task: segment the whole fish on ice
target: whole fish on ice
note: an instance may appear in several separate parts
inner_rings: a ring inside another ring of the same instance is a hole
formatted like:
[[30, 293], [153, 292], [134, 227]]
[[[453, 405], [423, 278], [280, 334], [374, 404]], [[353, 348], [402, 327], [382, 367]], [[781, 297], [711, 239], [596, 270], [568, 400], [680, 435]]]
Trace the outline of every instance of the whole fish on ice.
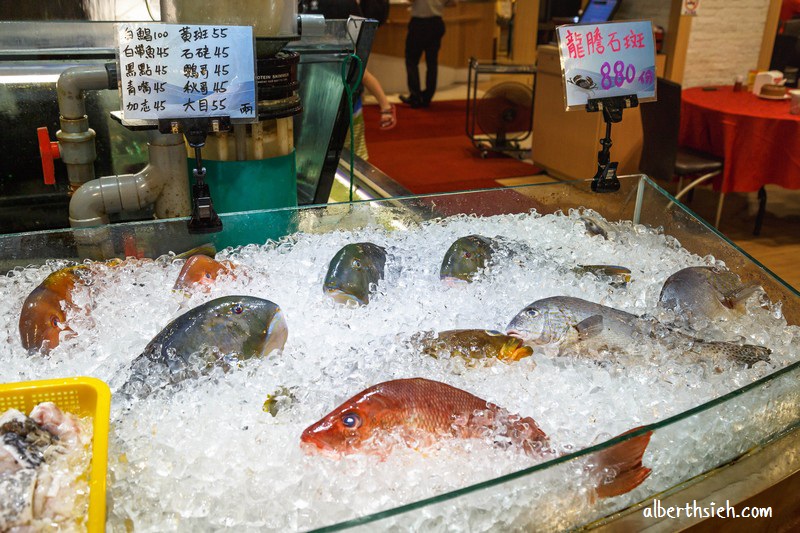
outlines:
[[700, 340], [678, 332], [652, 319], [639, 316], [575, 297], [557, 296], [536, 301], [527, 306], [514, 317], [508, 325], [507, 332], [522, 339], [526, 344], [541, 345], [556, 345], [562, 350], [576, 350], [580, 353], [592, 356], [609, 352], [627, 352], [657, 345], [672, 349], [681, 349], [686, 356], [697, 360], [713, 362], [728, 359], [749, 366], [759, 361], [769, 362], [770, 350], [764, 347], [752, 345]]
[[609, 285], [616, 287], [624, 287], [631, 281], [631, 270], [625, 267], [616, 265], [578, 265], [571, 270], [577, 274], [590, 274], [601, 279], [605, 278], [609, 279]]
[[122, 388], [121, 395], [141, 397], [146, 396], [154, 390], [206, 373], [214, 366], [220, 366], [226, 370], [241, 360], [267, 356], [271, 351], [283, 349], [289, 332], [281, 309], [271, 301], [249, 296], [227, 296], [212, 300], [194, 308], [171, 321], [160, 333], [156, 335], [131, 365], [131, 376]]
[[[303, 432], [301, 438], [306, 450], [337, 454], [367, 453], [386, 456], [394, 445], [402, 445], [416, 448], [429, 446], [444, 438], [493, 438], [495, 445], [516, 448], [530, 455], [541, 456], [548, 454], [548, 439], [533, 418], [521, 416], [455, 387], [439, 382], [421, 378], [391, 380], [371, 387], [353, 396]], [[626, 493], [642, 483], [651, 471], [642, 465], [642, 458], [652, 432], [646, 432], [595, 454], [594, 474], [604, 474], [595, 489], [598, 497], [610, 497]]]
[[77, 285], [85, 283], [85, 277], [88, 272], [89, 265], [81, 264], [63, 268], [51, 273], [28, 295], [23, 304], [20, 315], [19, 328], [22, 346], [30, 352], [40, 351], [45, 354], [59, 345], [62, 331], [71, 332], [66, 320], [66, 310], [73, 306], [72, 293]]
[[382, 247], [369, 242], [349, 244], [340, 249], [335, 255], [330, 262], [323, 286], [323, 292], [338, 303], [354, 302], [359, 305], [365, 305], [369, 303], [370, 296], [378, 282], [384, 278], [384, 270], [387, 257], [386, 250]]
[[[73, 333], [66, 322], [66, 309], [74, 308], [73, 293], [76, 286], [91, 284], [90, 275], [101, 267], [117, 267], [129, 261], [154, 261], [150, 259], [139, 259], [133, 258], [124, 260], [116, 259], [80, 264], [62, 268], [48, 275], [27, 297], [22, 306], [19, 322], [20, 339], [23, 347], [30, 352], [39, 351], [46, 354], [59, 345], [61, 332]], [[213, 245], [203, 245], [175, 256], [169, 260], [183, 259], [191, 255], [197, 258], [216, 253]]]
[[479, 235], [469, 235], [455, 240], [445, 253], [440, 268], [440, 280], [459, 280], [469, 282], [474, 281], [481, 271], [493, 264], [495, 254], [499, 245], [498, 241]]
[[665, 280], [659, 298], [659, 305], [689, 319], [698, 318], [706, 318], [710, 320], [726, 320], [746, 313], [744, 302], [761, 287], [755, 284], [744, 284], [736, 273], [722, 268], [701, 266], [684, 268], [674, 273]]
[[[511, 262], [529, 267], [532, 262], [541, 261], [556, 264], [553, 255], [546, 250], [536, 249], [522, 242], [517, 242], [501, 237], [490, 238], [479, 235], [469, 235], [458, 239], [452, 243], [446, 252], [440, 268], [440, 279], [449, 282], [461, 280], [469, 283], [477, 280], [481, 273], [496, 266]], [[592, 274], [600, 278], [608, 278], [611, 285], [617, 287], [624, 287], [630, 280], [631, 271], [625, 267], [613, 265], [578, 265], [568, 270], [578, 275]], [[566, 273], [567, 268], [559, 267]]]
[[226, 275], [233, 276], [235, 266], [229, 261], [217, 261], [212, 257], [200, 254], [196, 254], [188, 258], [183, 266], [173, 287], [174, 290], [188, 290], [195, 286], [199, 287], [203, 290], [207, 290], [212, 283], [221, 275]]
[[419, 347], [424, 354], [437, 358], [452, 357], [460, 357], [469, 363], [478, 360], [496, 359], [507, 362], [519, 360], [532, 355], [532, 348], [523, 345], [521, 340], [498, 331], [474, 329], [461, 329], [438, 332], [425, 332], [415, 335], [411, 340], [412, 345]]

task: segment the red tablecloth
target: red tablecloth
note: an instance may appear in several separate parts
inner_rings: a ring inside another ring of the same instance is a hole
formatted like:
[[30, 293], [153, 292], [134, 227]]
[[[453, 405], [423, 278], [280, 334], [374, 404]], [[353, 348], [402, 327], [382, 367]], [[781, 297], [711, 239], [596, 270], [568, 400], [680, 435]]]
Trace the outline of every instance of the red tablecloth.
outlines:
[[791, 189], [800, 189], [800, 116], [789, 113], [789, 100], [769, 100], [758, 97], [747, 91], [733, 92], [729, 85], [713, 91], [705, 91], [698, 87], [684, 90], [682, 96], [680, 144], [716, 155], [724, 159], [724, 171], [721, 177], [716, 178], [714, 188], [722, 192], [751, 192], [759, 190], [764, 184], [774, 184]]

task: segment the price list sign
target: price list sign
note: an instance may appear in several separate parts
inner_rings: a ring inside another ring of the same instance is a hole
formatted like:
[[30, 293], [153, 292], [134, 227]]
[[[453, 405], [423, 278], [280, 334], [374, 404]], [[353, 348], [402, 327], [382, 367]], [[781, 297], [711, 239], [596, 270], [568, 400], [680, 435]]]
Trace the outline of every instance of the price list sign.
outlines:
[[557, 28], [562, 74], [564, 78], [565, 100], [567, 111], [584, 107], [590, 99], [608, 98], [636, 94], [640, 102], [656, 100], [655, 49], [651, 21], [633, 21], [561, 26]]
[[145, 23], [125, 23], [116, 25], [120, 68], [119, 77], [124, 123], [132, 121], [154, 123], [159, 119], [216, 116], [227, 116], [233, 119], [256, 119], [254, 48], [252, 26], [217, 26]]

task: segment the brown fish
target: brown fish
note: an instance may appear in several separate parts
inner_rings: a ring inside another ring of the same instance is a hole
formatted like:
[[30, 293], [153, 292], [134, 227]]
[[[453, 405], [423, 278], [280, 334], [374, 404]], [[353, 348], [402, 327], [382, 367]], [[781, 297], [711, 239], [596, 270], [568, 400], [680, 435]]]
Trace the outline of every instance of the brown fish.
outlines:
[[[319, 451], [338, 454], [368, 453], [386, 456], [393, 445], [383, 437], [393, 437], [394, 441], [414, 448], [433, 444], [443, 438], [479, 438], [498, 437], [497, 445], [517, 447], [530, 455], [545, 455], [548, 449], [548, 439], [532, 418], [511, 413], [505, 409], [462, 390], [440, 382], [419, 378], [391, 380], [371, 387], [351, 398], [305, 430], [300, 437], [307, 451]], [[642, 465], [642, 457], [652, 433], [647, 432], [594, 454], [594, 474], [604, 473], [602, 482], [595, 488], [598, 497], [609, 497], [626, 493], [642, 483], [651, 471]]]
[[517, 361], [532, 354], [532, 349], [524, 345], [521, 339], [507, 335], [498, 331], [474, 329], [463, 329], [459, 330], [449, 330], [436, 333], [428, 332], [419, 334], [412, 338], [412, 342], [420, 347], [425, 354], [438, 358], [443, 357], [460, 357], [467, 361], [486, 359], [498, 359], [502, 361]]
[[186, 290], [191, 289], [196, 283], [203, 290], [209, 290], [212, 283], [221, 275], [230, 275], [236, 277], [233, 273], [235, 266], [229, 261], [225, 261], [219, 262], [212, 258], [205, 255], [198, 254], [190, 257], [186, 262], [180, 272], [173, 289], [178, 290], [182, 289]]
[[82, 283], [81, 274], [89, 267], [85, 265], [76, 265], [57, 270], [46, 277], [44, 281], [29, 294], [22, 306], [19, 323], [20, 336], [23, 347], [30, 352], [39, 350], [43, 353], [47, 353], [59, 345], [59, 336], [62, 331], [71, 331], [66, 323], [66, 308], [73, 306], [72, 297], [72, 292], [76, 285]]

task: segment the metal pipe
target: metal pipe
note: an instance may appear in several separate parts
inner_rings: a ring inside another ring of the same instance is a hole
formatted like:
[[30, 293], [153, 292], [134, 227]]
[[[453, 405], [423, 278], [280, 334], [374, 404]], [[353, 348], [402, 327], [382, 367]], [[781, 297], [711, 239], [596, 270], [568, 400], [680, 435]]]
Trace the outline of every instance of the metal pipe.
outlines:
[[109, 223], [108, 214], [139, 210], [153, 204], [157, 218], [168, 218], [188, 215], [191, 211], [191, 204], [188, 186], [188, 165], [183, 141], [180, 134], [156, 135], [149, 142], [149, 163], [139, 173], [104, 177], [83, 184], [75, 193], [70, 202], [70, 226], [75, 227], [88, 227]]

